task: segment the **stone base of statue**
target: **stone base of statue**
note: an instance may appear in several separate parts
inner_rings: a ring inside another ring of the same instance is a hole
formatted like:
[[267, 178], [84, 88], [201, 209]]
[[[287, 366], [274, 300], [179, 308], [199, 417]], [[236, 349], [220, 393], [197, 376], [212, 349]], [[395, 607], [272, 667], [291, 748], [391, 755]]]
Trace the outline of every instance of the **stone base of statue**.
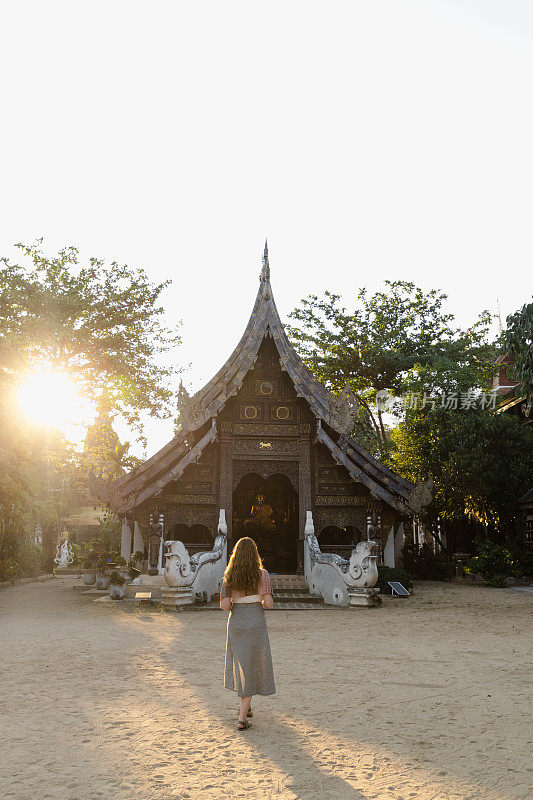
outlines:
[[190, 587], [176, 587], [162, 586], [161, 589], [162, 603], [162, 607], [168, 610], [175, 610], [185, 606], [194, 604], [193, 596]]
[[365, 606], [370, 607], [380, 605], [382, 601], [379, 595], [379, 588], [353, 588], [348, 591], [349, 599], [349, 606]]

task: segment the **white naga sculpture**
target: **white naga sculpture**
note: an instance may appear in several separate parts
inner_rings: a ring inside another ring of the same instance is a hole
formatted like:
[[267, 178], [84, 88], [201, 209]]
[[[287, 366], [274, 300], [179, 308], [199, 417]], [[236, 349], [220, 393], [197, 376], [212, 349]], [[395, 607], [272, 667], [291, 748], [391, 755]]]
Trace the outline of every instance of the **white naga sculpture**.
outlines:
[[166, 554], [166, 562], [164, 568], [164, 574], [167, 585], [173, 587], [190, 585], [194, 577], [191, 566], [191, 560], [188, 551], [180, 540], [168, 540], [163, 543], [170, 549]]
[[212, 596], [219, 591], [227, 560], [227, 525], [225, 517], [225, 510], [221, 508], [217, 532], [212, 550], [199, 552], [191, 556], [182, 541], [176, 540], [168, 540], [163, 543], [169, 548], [165, 559], [164, 574], [165, 580], [168, 587], [179, 590], [180, 605], [194, 602], [193, 595], [199, 595], [209, 602]]
[[54, 559], [54, 563], [55, 563], [60, 567], [66, 567], [73, 562], [74, 558], [71, 546], [67, 538], [62, 541], [58, 542], [56, 551], [57, 555]]
[[353, 550], [349, 560], [333, 553], [322, 553], [314, 529], [312, 514], [308, 510], [305, 531], [304, 554], [304, 567], [305, 577], [311, 594], [321, 595], [326, 603], [340, 605], [362, 605], [371, 606], [379, 603], [378, 592], [374, 587], [378, 580], [377, 557], [377, 542], [370, 540], [360, 541]]
[[349, 559], [349, 564], [347, 572], [353, 581], [352, 585], [356, 587], [366, 588], [370, 588], [374, 587], [378, 580], [377, 557], [376, 553], [377, 543], [371, 540], [367, 540], [358, 542]]

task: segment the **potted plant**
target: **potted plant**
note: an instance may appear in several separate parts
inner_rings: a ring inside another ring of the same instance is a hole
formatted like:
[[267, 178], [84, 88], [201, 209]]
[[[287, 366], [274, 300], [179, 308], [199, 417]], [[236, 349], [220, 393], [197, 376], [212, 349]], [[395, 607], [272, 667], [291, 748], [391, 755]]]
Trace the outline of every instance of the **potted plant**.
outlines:
[[124, 570], [123, 568], [127, 566], [127, 562], [125, 558], [121, 556], [116, 556], [114, 560], [115, 562], [115, 566], [122, 569], [119, 569], [120, 573], [123, 574]]
[[124, 599], [126, 592], [125, 581], [127, 580], [117, 570], [113, 570], [109, 576], [109, 596], [114, 600]]
[[127, 571], [131, 581], [140, 576], [141, 572], [136, 566], [137, 563], [144, 560], [144, 554], [140, 551], [135, 551], [132, 555], [127, 563]]
[[84, 573], [83, 571], [82, 579], [85, 585], [89, 586], [95, 584], [96, 580], [96, 568], [97, 554], [92, 545], [84, 542], [82, 546], [83, 546], [85, 552], [82, 558]]
[[105, 590], [109, 587], [109, 577], [107, 572], [109, 553], [104, 547], [98, 551], [97, 563], [98, 573], [96, 579], [96, 589]]
[[100, 528], [99, 535], [94, 541], [94, 545], [98, 555], [97, 563], [98, 573], [96, 581], [96, 585], [98, 589], [107, 590], [109, 585], [109, 578], [108, 571], [113, 569], [119, 556], [117, 549], [117, 540], [120, 529], [120, 523], [114, 514], [105, 511], [104, 516], [99, 518]]

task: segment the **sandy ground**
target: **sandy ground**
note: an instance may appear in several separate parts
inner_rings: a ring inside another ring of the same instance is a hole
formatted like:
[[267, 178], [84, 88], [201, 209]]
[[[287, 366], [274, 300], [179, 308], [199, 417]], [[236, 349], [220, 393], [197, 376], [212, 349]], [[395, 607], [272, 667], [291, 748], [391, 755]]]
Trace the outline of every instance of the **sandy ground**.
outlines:
[[222, 611], [189, 611], [178, 614], [121, 603], [102, 603], [73, 591], [75, 577], [1, 589], [0, 798], [73, 800], [153, 798], [157, 800], [199, 798], [382, 800], [525, 800], [533, 795], [527, 761], [533, 738], [528, 722], [527, 671], [533, 595], [508, 590], [426, 583], [408, 600], [386, 600], [382, 608], [321, 611], [271, 611], [268, 618], [277, 689], [276, 696], [254, 699], [253, 727], [243, 733], [236, 732], [236, 697], [222, 686], [226, 616]]

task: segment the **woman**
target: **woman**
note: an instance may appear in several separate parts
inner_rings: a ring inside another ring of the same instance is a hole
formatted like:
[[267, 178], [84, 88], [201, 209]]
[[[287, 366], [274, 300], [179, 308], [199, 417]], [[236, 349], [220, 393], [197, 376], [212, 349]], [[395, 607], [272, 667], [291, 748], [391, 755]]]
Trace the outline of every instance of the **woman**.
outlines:
[[264, 609], [273, 607], [273, 599], [269, 575], [262, 565], [255, 541], [248, 537], [243, 537], [236, 543], [225, 571], [219, 606], [230, 613], [228, 618], [225, 663], [225, 688], [236, 691], [240, 698], [240, 711], [237, 729], [243, 731], [252, 725], [247, 718], [252, 716], [251, 699], [253, 694], [270, 695], [275, 693], [275, 687], [267, 625]]

